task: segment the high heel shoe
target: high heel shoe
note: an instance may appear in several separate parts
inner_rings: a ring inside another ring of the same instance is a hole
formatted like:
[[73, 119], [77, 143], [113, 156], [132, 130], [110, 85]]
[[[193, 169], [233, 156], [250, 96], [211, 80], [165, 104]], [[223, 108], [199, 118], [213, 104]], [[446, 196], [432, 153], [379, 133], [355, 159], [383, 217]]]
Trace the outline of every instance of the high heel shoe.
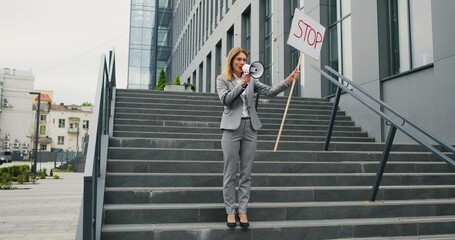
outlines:
[[[239, 218], [239, 223], [242, 228], [248, 228], [249, 226], [249, 222], [246, 214], [244, 213], [239, 213], [241, 214], [237, 214], [238, 220]], [[244, 219], [240, 218], [240, 215], [242, 215], [242, 218], [244, 215]], [[244, 220], [245, 220], [246, 218], [246, 221], [241, 221]]]
[[230, 228], [235, 228], [237, 225], [236, 218], [234, 214], [230, 215], [228, 215], [227, 218], [227, 226]]

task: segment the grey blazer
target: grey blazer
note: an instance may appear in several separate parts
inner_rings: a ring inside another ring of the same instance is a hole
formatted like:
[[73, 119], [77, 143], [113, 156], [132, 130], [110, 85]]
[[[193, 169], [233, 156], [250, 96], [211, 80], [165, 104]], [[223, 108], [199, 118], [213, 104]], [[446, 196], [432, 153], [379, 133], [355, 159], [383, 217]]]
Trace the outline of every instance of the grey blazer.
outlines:
[[240, 95], [243, 91], [246, 91], [246, 97], [247, 107], [251, 121], [252, 127], [255, 131], [262, 127], [262, 123], [260, 121], [255, 108], [254, 93], [269, 96], [275, 96], [288, 88], [288, 85], [283, 81], [272, 87], [262, 83], [258, 79], [251, 78], [250, 84], [244, 89], [236, 80], [230, 81], [226, 79], [222, 74], [217, 77], [217, 89], [218, 95], [224, 107], [220, 128], [224, 130], [236, 130], [240, 125], [243, 107], [243, 102]]

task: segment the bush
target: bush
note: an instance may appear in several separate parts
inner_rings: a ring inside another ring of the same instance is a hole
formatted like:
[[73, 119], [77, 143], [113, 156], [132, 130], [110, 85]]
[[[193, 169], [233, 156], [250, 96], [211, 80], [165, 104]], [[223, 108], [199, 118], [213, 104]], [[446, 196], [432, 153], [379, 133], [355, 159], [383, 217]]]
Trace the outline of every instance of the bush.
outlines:
[[185, 83], [184, 85], [186, 90], [189, 86], [193, 91], [196, 89], [195, 85], [189, 83]]
[[29, 176], [29, 181], [33, 183], [34, 184], [37, 180], [37, 178], [35, 174], [31, 173]]
[[14, 182], [18, 182], [20, 183], [27, 182], [30, 171], [30, 167], [27, 165], [17, 165], [8, 167], [2, 168], [0, 168], [0, 181], [5, 180], [5, 181]]
[[11, 181], [5, 179], [1, 179], [0, 182], [0, 189], [7, 190], [11, 189], [12, 183]]
[[158, 90], [163, 91], [165, 86], [167, 83], [166, 77], [164, 69], [163, 68], [160, 72], [159, 78], [157, 84], [156, 88], [154, 89]]
[[16, 181], [17, 176], [30, 172], [30, 167], [27, 165], [17, 165], [8, 167], [2, 168], [0, 168], [0, 176], [2, 176], [6, 173], [10, 175], [9, 176], [10, 180], [15, 181]]
[[180, 80], [180, 78], [178, 74], [173, 84], [174, 85], [181, 85]]
[[22, 183], [27, 182], [29, 181], [29, 173], [27, 172], [28, 173], [18, 175], [16, 179], [18, 180], [16, 181], [20, 184], [24, 184]]

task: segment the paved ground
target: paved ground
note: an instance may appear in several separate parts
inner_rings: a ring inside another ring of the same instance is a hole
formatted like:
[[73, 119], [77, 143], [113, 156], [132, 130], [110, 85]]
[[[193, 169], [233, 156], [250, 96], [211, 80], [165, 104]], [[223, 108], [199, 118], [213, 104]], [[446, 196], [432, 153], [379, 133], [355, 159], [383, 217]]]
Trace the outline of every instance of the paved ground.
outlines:
[[[75, 238], [81, 203], [83, 186], [83, 173], [60, 173], [56, 173], [62, 179], [56, 179], [50, 178], [39, 180], [34, 184], [28, 183], [22, 185], [14, 184], [15, 190], [0, 190], [0, 240], [16, 240], [20, 239], [47, 240], [74, 240]], [[43, 163], [41, 168], [46, 168], [48, 172], [53, 167], [53, 163]], [[0, 167], [11, 165], [11, 163], [1, 165]]]

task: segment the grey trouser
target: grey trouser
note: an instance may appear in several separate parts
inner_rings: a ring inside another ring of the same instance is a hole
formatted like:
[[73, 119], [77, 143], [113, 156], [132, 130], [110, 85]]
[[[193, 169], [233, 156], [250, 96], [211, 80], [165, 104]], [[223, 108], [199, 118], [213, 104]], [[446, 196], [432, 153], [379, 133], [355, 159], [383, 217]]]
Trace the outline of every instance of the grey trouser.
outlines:
[[239, 196], [239, 213], [247, 213], [247, 205], [250, 197], [251, 175], [257, 144], [257, 133], [251, 126], [250, 119], [242, 119], [239, 128], [235, 130], [224, 130], [221, 144], [224, 156], [223, 187], [223, 194], [226, 211], [227, 214], [235, 214], [235, 183], [237, 172], [240, 163]]

